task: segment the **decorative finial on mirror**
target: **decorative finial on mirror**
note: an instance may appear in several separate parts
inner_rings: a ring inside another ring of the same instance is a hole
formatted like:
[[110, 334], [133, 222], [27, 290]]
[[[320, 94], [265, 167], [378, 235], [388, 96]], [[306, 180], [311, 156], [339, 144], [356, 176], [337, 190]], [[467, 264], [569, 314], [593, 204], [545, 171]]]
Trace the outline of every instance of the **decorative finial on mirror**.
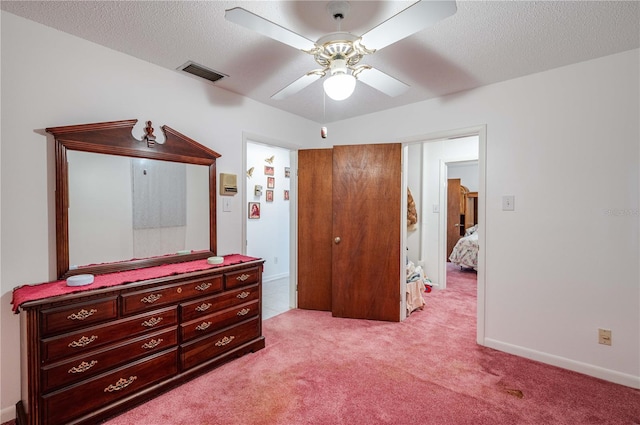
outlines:
[[152, 126], [152, 122], [151, 121], [147, 121], [147, 125], [145, 129], [146, 134], [144, 135], [143, 140], [147, 142], [147, 147], [152, 148], [155, 146], [156, 138], [157, 137], [153, 134], [154, 130]]

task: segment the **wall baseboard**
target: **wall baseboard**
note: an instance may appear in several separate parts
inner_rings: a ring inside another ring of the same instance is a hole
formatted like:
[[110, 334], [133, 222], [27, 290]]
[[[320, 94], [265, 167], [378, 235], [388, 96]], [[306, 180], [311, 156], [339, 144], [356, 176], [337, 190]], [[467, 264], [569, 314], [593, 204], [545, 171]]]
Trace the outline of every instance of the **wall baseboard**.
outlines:
[[0, 412], [0, 423], [4, 423], [15, 419], [16, 417], [16, 411], [15, 406], [11, 406], [9, 407], [3, 408]]
[[262, 278], [263, 283], [264, 283], [280, 279], [289, 277], [289, 273], [280, 273], [282, 274], [271, 275], [267, 277], [266, 278], [263, 274], [263, 280]]
[[580, 373], [611, 382], [640, 390], [640, 376], [635, 376], [581, 362], [518, 346], [487, 338], [484, 339], [484, 346], [511, 354], [537, 361], [554, 366]]

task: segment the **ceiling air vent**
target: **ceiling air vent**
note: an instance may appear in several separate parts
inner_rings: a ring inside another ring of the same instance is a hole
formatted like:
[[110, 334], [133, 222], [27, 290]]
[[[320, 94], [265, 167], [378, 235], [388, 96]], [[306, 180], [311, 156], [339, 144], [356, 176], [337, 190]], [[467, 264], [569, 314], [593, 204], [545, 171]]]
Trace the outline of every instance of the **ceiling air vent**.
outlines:
[[179, 68], [179, 69], [185, 72], [212, 82], [215, 82], [227, 76], [227, 75], [222, 74], [198, 64], [192, 62], [188, 62]]

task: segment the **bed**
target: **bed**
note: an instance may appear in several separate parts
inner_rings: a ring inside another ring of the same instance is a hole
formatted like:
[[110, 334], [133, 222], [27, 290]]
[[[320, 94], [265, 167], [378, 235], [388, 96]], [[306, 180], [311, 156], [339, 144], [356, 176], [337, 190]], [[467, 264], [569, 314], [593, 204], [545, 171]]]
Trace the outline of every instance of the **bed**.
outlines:
[[452, 263], [462, 268], [467, 268], [477, 270], [478, 258], [478, 251], [479, 247], [478, 240], [478, 226], [477, 224], [465, 230], [465, 236], [460, 239], [455, 245], [449, 258]]

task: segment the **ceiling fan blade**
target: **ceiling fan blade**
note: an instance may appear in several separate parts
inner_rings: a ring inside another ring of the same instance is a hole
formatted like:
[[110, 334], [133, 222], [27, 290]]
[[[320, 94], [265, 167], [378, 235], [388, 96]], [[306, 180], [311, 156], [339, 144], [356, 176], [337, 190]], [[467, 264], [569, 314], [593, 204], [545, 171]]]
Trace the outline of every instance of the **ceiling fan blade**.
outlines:
[[397, 96], [405, 92], [409, 87], [408, 85], [385, 73], [374, 68], [366, 68], [359, 73], [357, 77], [358, 80], [391, 97]]
[[457, 10], [456, 2], [452, 0], [444, 1], [430, 1], [424, 0], [416, 3], [383, 22], [366, 33], [362, 37], [362, 43], [366, 48], [378, 50], [407, 37], [432, 25], [441, 20], [453, 15]]
[[254, 31], [295, 48], [302, 50], [310, 50], [315, 46], [314, 42], [287, 29], [277, 24], [265, 19], [242, 8], [236, 7], [225, 11], [225, 18], [229, 21]]
[[281, 100], [285, 98], [298, 92], [322, 77], [324, 73], [320, 72], [315, 72], [313, 71], [306, 74], [273, 95], [271, 98], [275, 100]]

